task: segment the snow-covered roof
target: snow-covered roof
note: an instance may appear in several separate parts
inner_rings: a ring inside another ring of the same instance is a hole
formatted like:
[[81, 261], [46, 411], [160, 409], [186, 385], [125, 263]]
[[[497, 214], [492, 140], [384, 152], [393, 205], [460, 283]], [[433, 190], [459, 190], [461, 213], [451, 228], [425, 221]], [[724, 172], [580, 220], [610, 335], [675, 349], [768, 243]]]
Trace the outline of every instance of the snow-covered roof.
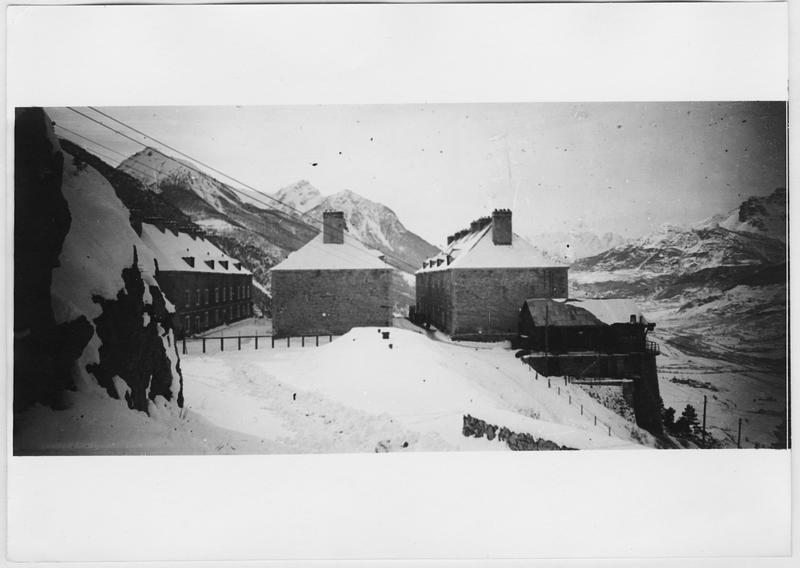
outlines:
[[626, 299], [540, 299], [526, 299], [527, 306], [535, 325], [576, 326], [584, 326], [604, 324], [611, 325], [617, 323], [630, 323], [631, 315], [635, 316], [637, 321], [646, 323], [641, 310], [633, 301]]
[[426, 260], [423, 267], [417, 271], [419, 273], [462, 268], [521, 268], [544, 267], [567, 267], [567, 265], [555, 260], [523, 238], [513, 232], [511, 245], [494, 245], [492, 236], [493, 221], [484, 226], [473, 231], [468, 232], [452, 242], [440, 253]]
[[182, 232], [174, 232], [169, 229], [162, 230], [154, 225], [142, 223], [142, 239], [153, 252], [158, 262], [159, 270], [164, 271], [174, 271], [225, 274], [252, 274], [238, 260], [227, 255], [209, 241], [200, 237], [194, 237]]
[[363, 269], [391, 269], [392, 267], [381, 260], [382, 253], [373, 249], [368, 248], [345, 231], [343, 244], [323, 243], [323, 233], [319, 234], [304, 246], [292, 253], [283, 261], [271, 269], [272, 271], [291, 270], [340, 270]]

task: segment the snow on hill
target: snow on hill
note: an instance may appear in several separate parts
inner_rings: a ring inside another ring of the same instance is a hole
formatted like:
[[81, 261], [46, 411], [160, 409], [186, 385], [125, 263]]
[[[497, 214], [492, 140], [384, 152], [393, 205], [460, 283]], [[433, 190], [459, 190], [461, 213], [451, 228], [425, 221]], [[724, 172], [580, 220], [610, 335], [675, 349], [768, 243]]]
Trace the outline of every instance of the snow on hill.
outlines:
[[612, 248], [625, 244], [628, 240], [614, 232], [606, 232], [601, 235], [588, 231], [572, 231], [564, 232], [541, 233], [529, 236], [528, 240], [540, 249], [553, 258], [570, 263], [582, 258], [595, 255]]
[[[65, 421], [65, 415], [57, 413], [93, 397], [118, 405], [122, 412], [177, 413], [182, 402], [182, 382], [171, 321], [172, 306], [162, 295], [154, 276], [155, 265], [152, 253], [131, 227], [130, 213], [116, 195], [111, 185], [97, 170], [81, 162], [51, 142], [63, 155], [63, 171], [55, 200], [63, 199], [70, 218], [67, 232], [59, 246], [58, 262], [52, 269], [48, 302], [52, 307], [52, 330], [32, 329], [16, 343], [15, 381], [37, 381], [53, 370], [52, 353], [67, 370], [56, 369], [56, 380], [64, 387], [60, 394], [52, 384], [47, 397], [32, 400], [33, 406], [15, 409], [14, 452], [37, 453], [43, 449], [37, 445], [45, 434], [29, 413], [56, 412], [55, 421]], [[35, 178], [21, 177], [14, 191], [36, 191]], [[27, 336], [46, 333], [47, 342], [26, 344]], [[43, 259], [33, 256], [26, 256], [26, 270]], [[102, 424], [97, 428], [114, 428], [114, 422]], [[44, 345], [48, 355], [34, 353]], [[30, 147], [22, 144], [20, 152], [31, 152]], [[99, 416], [85, 416], [87, 421], [98, 421]], [[40, 203], [40, 207], [47, 208], [52, 204]], [[54, 440], [61, 434], [50, 432]]]
[[317, 206], [323, 201], [323, 197], [319, 190], [306, 180], [301, 180], [293, 184], [284, 187], [277, 191], [273, 196], [275, 200], [286, 205], [275, 204], [275, 206], [288, 212], [297, 211], [304, 213], [309, 211]]
[[758, 197], [752, 197], [743, 202], [739, 207], [727, 213], [714, 216], [695, 225], [696, 228], [711, 228], [718, 226], [732, 231], [741, 232], [756, 233], [776, 239], [785, 243], [787, 239], [787, 194], [785, 188], [776, 188], [770, 196]]
[[[204, 173], [198, 172], [195, 166], [164, 154], [152, 148], [146, 148], [121, 163], [118, 169], [140, 180], [148, 190], [159, 193], [162, 198], [190, 217], [198, 226], [202, 227], [211, 241], [228, 255], [239, 259], [254, 275], [255, 280], [264, 288], [269, 288], [269, 269], [313, 238], [317, 230], [295, 214], [288, 214], [283, 211], [269, 207], [270, 201], [265, 196], [255, 200], [245, 191], [239, 194], [229, 186]], [[258, 295], [256, 301], [266, 300], [266, 296]]]
[[370, 200], [350, 190], [344, 190], [329, 196], [323, 196], [315, 187], [303, 180], [278, 191], [273, 197], [290, 205], [321, 223], [323, 211], [335, 210], [344, 212], [348, 232], [361, 242], [386, 254], [388, 262], [404, 272], [412, 272], [421, 265], [422, 261], [437, 252], [437, 248], [406, 228], [391, 209], [382, 204]]
[[[158, 415], [130, 426], [130, 431], [111, 432], [83, 428], [80, 421], [65, 425], [71, 434], [58, 439], [57, 448], [61, 453], [80, 453], [86, 442], [108, 453], [303, 453], [437, 451], [509, 451], [503, 441], [463, 436], [464, 415], [577, 449], [633, 449], [656, 446], [652, 436], [599, 403], [579, 387], [565, 386], [554, 378], [551, 389], [501, 344], [468, 346], [441, 341], [411, 329], [389, 328], [390, 338], [385, 341], [376, 328], [357, 328], [319, 347], [284, 346], [256, 351], [246, 342], [241, 351], [221, 351], [209, 343], [206, 355], [194, 344], [181, 361], [185, 379], [186, 411], [180, 416]], [[43, 410], [39, 417], [45, 425], [52, 417]], [[116, 407], [104, 404], [103, 412], [114, 413]]]

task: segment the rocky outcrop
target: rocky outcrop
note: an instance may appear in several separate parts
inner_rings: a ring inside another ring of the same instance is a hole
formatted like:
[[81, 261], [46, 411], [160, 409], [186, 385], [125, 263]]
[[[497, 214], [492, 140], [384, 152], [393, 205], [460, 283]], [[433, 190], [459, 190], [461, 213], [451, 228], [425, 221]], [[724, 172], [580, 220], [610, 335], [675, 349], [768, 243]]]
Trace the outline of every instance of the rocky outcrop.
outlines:
[[18, 108], [15, 117], [15, 165], [14, 282], [14, 409], [19, 410], [39, 401], [57, 408], [61, 404], [60, 393], [74, 387], [71, 369], [73, 362], [83, 350], [91, 335], [91, 326], [85, 317], [71, 322], [56, 324], [50, 294], [53, 268], [59, 266], [59, 257], [65, 237], [70, 228], [71, 218], [67, 202], [61, 192], [64, 157], [49, 127], [49, 119], [41, 108]]
[[577, 449], [559, 445], [552, 441], [541, 438], [537, 438], [530, 434], [514, 432], [507, 428], [491, 424], [467, 414], [463, 418], [462, 434], [467, 437], [481, 438], [485, 436], [490, 441], [497, 438], [499, 442], [505, 442], [512, 451], [536, 451], [569, 450]]
[[152, 255], [133, 230], [130, 212], [119, 200], [107, 179], [80, 157], [65, 153], [54, 136], [48, 116], [40, 109], [17, 109], [15, 130], [14, 339], [14, 409], [17, 413], [38, 402], [54, 409], [66, 408], [74, 398], [65, 396], [65, 392], [102, 387], [113, 397], [126, 399], [130, 408], [148, 412], [158, 396], [179, 407], [183, 405], [182, 380], [168, 306], [155, 281]]

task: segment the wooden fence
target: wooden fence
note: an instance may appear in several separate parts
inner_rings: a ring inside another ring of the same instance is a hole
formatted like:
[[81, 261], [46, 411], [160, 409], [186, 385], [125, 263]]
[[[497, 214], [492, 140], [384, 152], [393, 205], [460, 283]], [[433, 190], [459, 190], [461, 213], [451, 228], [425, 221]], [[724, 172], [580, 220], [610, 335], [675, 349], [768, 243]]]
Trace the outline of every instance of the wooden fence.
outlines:
[[[269, 348], [273, 349], [284, 346], [288, 348], [293, 347], [319, 346], [333, 341], [334, 335], [315, 335], [288, 337], [279, 338], [272, 335], [248, 335], [193, 337], [182, 339], [182, 355], [190, 354], [189, 346], [199, 347], [201, 353], [205, 354], [213, 349], [217, 351], [234, 350], [242, 351], [243, 341], [246, 348], [251, 343], [255, 351], [260, 348]], [[192, 349], [192, 353], [197, 353], [197, 349]]]

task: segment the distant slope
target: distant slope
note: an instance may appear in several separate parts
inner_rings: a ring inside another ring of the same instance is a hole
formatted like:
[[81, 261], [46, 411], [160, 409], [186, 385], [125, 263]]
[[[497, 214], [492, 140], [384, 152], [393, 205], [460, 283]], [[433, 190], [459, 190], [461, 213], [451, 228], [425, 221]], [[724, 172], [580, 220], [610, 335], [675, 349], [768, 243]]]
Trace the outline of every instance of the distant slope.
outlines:
[[117, 169], [139, 180], [148, 191], [158, 195], [182, 214], [191, 218], [215, 244], [228, 254], [241, 260], [245, 266], [253, 272], [256, 280], [268, 289], [270, 279], [268, 270], [316, 235], [317, 231], [301, 220], [278, 209], [271, 209], [266, 205], [260, 205], [236, 192], [229, 186], [204, 173], [200, 173], [187, 163], [165, 155], [152, 148], [146, 148], [122, 162]]
[[541, 233], [528, 236], [528, 240], [551, 257], [555, 259], [567, 262], [573, 262], [579, 259], [595, 255], [612, 248], [625, 244], [628, 240], [614, 232], [606, 232], [601, 235], [588, 231], [571, 231], [567, 232]]
[[319, 204], [308, 211], [309, 215], [321, 221], [323, 212], [327, 210], [343, 211], [349, 232], [365, 244], [387, 254], [386, 261], [403, 271], [412, 272], [421, 267], [422, 261], [438, 252], [437, 248], [406, 228], [391, 209], [382, 204], [370, 200], [350, 190], [345, 190], [323, 198]]

